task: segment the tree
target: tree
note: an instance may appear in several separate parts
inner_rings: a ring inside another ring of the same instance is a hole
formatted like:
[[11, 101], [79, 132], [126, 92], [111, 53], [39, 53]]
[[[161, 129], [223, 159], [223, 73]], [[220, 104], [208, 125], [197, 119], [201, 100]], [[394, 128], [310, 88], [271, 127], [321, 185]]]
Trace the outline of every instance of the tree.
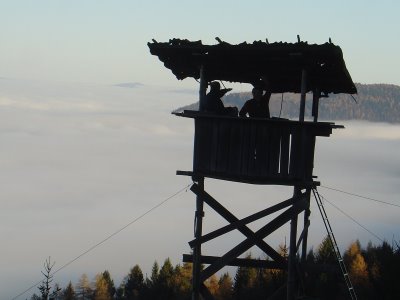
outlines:
[[71, 282], [71, 280], [65, 289], [64, 288], [62, 295], [63, 293], [63, 300], [75, 300], [76, 298], [76, 296], [74, 288]]
[[160, 270], [159, 275], [159, 279], [160, 295], [162, 295], [163, 296], [159, 299], [173, 299], [174, 297], [175, 287], [174, 280], [175, 280], [174, 276], [175, 274], [174, 269], [169, 258], [167, 258], [164, 262], [164, 263]]
[[215, 296], [216, 300], [228, 300], [233, 299], [233, 283], [232, 279], [229, 274], [230, 273], [224, 273], [220, 278], [218, 284], [218, 290]]
[[173, 287], [174, 291], [173, 292], [175, 296], [176, 299], [189, 299], [191, 294], [192, 286], [191, 282], [192, 274], [192, 263], [184, 263], [181, 267], [179, 264], [175, 267], [173, 275]]
[[[250, 299], [249, 296], [250, 291], [255, 285], [257, 277], [257, 270], [256, 268], [248, 267], [239, 267], [237, 270], [234, 281], [234, 285], [233, 287], [235, 299]], [[251, 259], [251, 255], [250, 254], [245, 258], [250, 259]]]
[[109, 286], [107, 281], [104, 277], [103, 274], [98, 274], [97, 276], [96, 274], [95, 287], [94, 296], [94, 300], [112, 300], [112, 296], [109, 293]]
[[92, 290], [90, 282], [87, 275], [85, 274], [83, 274], [79, 280], [79, 281], [76, 288], [77, 292], [78, 299], [81, 300], [90, 300], [93, 295], [93, 290]]
[[364, 258], [361, 252], [361, 247], [358, 240], [355, 242], [351, 243], [344, 255], [344, 260], [348, 268], [348, 272], [353, 285], [358, 296], [362, 299], [367, 298], [370, 293], [370, 284], [369, 280], [368, 267]]
[[219, 281], [216, 275], [214, 273], [212, 276], [208, 278], [205, 282], [205, 285], [208, 289], [210, 293], [214, 296], [218, 293], [219, 287]]
[[143, 273], [139, 265], [135, 265], [131, 270], [126, 279], [125, 278], [124, 290], [124, 294], [126, 299], [129, 300], [139, 299], [144, 287], [144, 278]]
[[[337, 294], [347, 292], [340, 289], [339, 281], [341, 284], [343, 281], [343, 276], [340, 275], [339, 270], [338, 262], [333, 249], [333, 245], [329, 237], [330, 236], [326, 236], [318, 247], [315, 259], [316, 263], [320, 265], [328, 265], [332, 267], [332, 271], [333, 272], [323, 272], [318, 275], [317, 281], [314, 285], [316, 295], [324, 299], [336, 299]], [[335, 273], [333, 270], [338, 270]]]
[[53, 291], [51, 294], [50, 292], [52, 288], [51, 285], [53, 280], [53, 276], [51, 273], [53, 266], [54, 268], [55, 262], [51, 263], [51, 259], [49, 256], [49, 258], [45, 260], [44, 267], [44, 271], [40, 271], [44, 277], [44, 279], [38, 288], [41, 294], [41, 299], [44, 300], [55, 299], [60, 290], [60, 289], [57, 284], [53, 289]]
[[113, 298], [116, 292], [116, 289], [114, 283], [108, 270], [105, 270], [102, 274], [102, 275], [104, 279], [107, 283], [108, 287], [108, 291], [109, 295]]

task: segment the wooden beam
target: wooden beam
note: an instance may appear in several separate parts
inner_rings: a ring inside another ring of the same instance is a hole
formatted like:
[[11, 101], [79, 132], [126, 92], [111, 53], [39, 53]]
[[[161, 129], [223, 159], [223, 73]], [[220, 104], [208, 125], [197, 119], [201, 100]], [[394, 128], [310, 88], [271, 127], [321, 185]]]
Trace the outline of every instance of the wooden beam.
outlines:
[[308, 219], [308, 223], [306, 223], [300, 235], [296, 245], [296, 253], [297, 253], [299, 249], [302, 242], [303, 242], [304, 245], [304, 239], [306, 235], [306, 233], [308, 230], [309, 224], [310, 226], [310, 222]]
[[[267, 260], [255, 259], [235, 258], [228, 263], [227, 266], [246, 267], [250, 267], [268, 269], [283, 269], [283, 270], [287, 269], [287, 262], [284, 263]], [[201, 256], [201, 264], [212, 264], [216, 262], [221, 257], [211, 256]], [[193, 262], [193, 255], [185, 254], [183, 256], [183, 262]]]
[[[240, 258], [235, 258], [225, 266], [245, 267], [249, 267], [267, 269], [278, 269], [287, 270], [287, 262], [283, 263], [265, 260], [250, 259]], [[304, 263], [300, 263], [299, 266], [305, 271], [309, 273], [335, 273], [340, 274], [339, 266], [335, 264], [326, 264]], [[201, 256], [201, 264], [211, 264], [220, 259], [220, 257], [214, 256]], [[183, 254], [182, 259], [183, 262], [189, 263], [193, 262], [193, 254]]]

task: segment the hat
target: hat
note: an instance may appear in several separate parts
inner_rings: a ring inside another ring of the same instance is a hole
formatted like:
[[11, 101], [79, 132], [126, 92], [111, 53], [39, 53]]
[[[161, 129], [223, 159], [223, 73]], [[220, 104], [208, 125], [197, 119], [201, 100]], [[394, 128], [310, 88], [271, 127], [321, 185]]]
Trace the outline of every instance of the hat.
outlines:
[[214, 81], [209, 84], [210, 85], [210, 89], [213, 90], [220, 90], [220, 83], [216, 81]]

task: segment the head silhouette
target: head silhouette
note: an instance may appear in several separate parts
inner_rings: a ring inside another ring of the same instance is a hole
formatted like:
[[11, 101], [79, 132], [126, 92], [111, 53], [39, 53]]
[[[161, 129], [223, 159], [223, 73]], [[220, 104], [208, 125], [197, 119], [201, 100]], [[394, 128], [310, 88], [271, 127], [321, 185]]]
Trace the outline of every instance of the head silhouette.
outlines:
[[217, 91], [221, 90], [220, 89], [220, 83], [216, 81], [214, 81], [210, 83], [210, 92]]

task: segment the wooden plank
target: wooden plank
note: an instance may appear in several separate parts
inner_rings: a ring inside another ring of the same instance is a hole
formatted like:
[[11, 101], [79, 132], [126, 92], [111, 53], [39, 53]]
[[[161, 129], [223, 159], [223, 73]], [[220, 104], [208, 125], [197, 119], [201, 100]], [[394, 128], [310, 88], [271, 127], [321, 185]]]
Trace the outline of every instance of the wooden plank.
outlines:
[[219, 132], [218, 134], [219, 138], [218, 139], [217, 160], [217, 166], [216, 170], [218, 173], [227, 174], [227, 171], [229, 159], [230, 133], [230, 128], [229, 123], [225, 122], [223, 121], [225, 120], [219, 120], [219, 124], [218, 128]]
[[256, 175], [260, 176], [264, 176], [268, 175], [268, 171], [269, 163], [268, 159], [269, 157], [269, 149], [271, 129], [269, 123], [259, 122], [258, 125], [257, 135], [256, 152], [256, 158], [257, 170]]
[[217, 156], [219, 140], [219, 132], [218, 128], [219, 124], [217, 118], [215, 118], [210, 120], [212, 124], [212, 130], [210, 134], [211, 144], [209, 145], [210, 149], [210, 159], [209, 170], [212, 172], [216, 172], [217, 170], [218, 159]]
[[195, 137], [194, 158], [194, 162], [193, 169], [197, 171], [205, 171], [209, 169], [210, 151], [210, 147], [205, 147], [205, 145], [210, 145], [210, 132], [212, 129], [208, 123], [201, 119], [195, 120]]
[[282, 178], [286, 178], [288, 175], [289, 158], [290, 134], [289, 128], [286, 126], [284, 126], [281, 131], [281, 139], [280, 160], [280, 167], [279, 172]]
[[291, 130], [292, 136], [291, 141], [290, 158], [289, 169], [289, 173], [290, 177], [295, 179], [299, 179], [299, 172], [298, 170], [300, 166], [300, 158], [301, 160], [300, 153], [301, 149], [299, 148], [301, 147], [300, 142], [301, 141], [299, 128], [292, 128]]
[[250, 123], [250, 133], [249, 131], [250, 137], [248, 155], [247, 160], [248, 158], [248, 173], [247, 175], [251, 176], [255, 176], [256, 174], [256, 152], [257, 132], [257, 122], [253, 120]]
[[269, 145], [269, 174], [272, 178], [273, 177], [278, 175], [279, 164], [280, 144], [280, 127], [276, 126], [274, 126], [271, 130], [271, 137]]
[[242, 129], [242, 143], [241, 150], [242, 148], [241, 169], [241, 174], [246, 177], [249, 173], [249, 158], [250, 144], [251, 128], [251, 124], [250, 122], [246, 120], [242, 120], [243, 124]]
[[[235, 258], [227, 264], [227, 266], [248, 267], [260, 268], [267, 269], [283, 269], [283, 270], [287, 269], [287, 263], [277, 262], [272, 261], [268, 260], [254, 259], [239, 258]], [[211, 256], [201, 256], [201, 264], [212, 264], [217, 261], [221, 257]], [[192, 262], [193, 256], [188, 254], [183, 254], [182, 262]]]
[[231, 129], [230, 132], [229, 158], [228, 169], [228, 173], [237, 176], [241, 175], [242, 143], [242, 131], [243, 125], [242, 127], [243, 122], [234, 122], [230, 121], [229, 124]]

